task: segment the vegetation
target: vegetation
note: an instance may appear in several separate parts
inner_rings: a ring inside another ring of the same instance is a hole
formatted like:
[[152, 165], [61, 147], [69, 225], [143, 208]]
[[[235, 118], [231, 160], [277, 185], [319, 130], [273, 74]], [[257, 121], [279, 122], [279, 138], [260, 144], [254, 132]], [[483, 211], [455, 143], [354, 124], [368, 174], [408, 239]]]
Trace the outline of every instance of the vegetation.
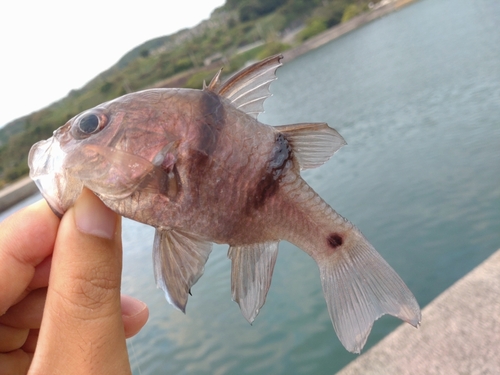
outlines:
[[327, 25], [326, 21], [320, 18], [312, 18], [307, 24], [307, 25], [298, 35], [298, 37], [300, 41], [304, 41], [324, 31], [328, 28]]
[[349, 4], [345, 9], [342, 17], [341, 22], [345, 22], [367, 10], [357, 4]]
[[285, 50], [295, 45], [282, 43], [282, 38], [292, 30], [303, 27], [294, 43], [299, 43], [319, 33], [368, 9], [368, 1], [354, 0], [226, 0], [225, 5], [215, 10], [209, 20], [203, 22], [194, 28], [181, 30], [177, 33], [148, 41], [125, 54], [114, 66], [97, 76], [80, 89], [72, 91], [64, 98], [46, 108], [15, 120], [0, 129], [0, 188], [28, 174], [27, 157], [30, 148], [35, 142], [50, 137], [54, 130], [82, 111], [127, 93], [150, 87], [183, 87], [200, 88], [204, 79], [208, 82], [220, 67], [224, 65], [224, 73], [229, 74], [239, 69], [250, 60], [258, 60]]

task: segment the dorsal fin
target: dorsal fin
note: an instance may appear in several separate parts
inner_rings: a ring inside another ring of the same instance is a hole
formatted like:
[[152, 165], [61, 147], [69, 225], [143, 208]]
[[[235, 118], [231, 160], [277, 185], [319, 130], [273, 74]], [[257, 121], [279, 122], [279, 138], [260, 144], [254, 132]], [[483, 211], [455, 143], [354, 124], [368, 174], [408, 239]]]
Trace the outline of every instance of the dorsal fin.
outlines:
[[283, 55], [275, 55], [254, 64], [242, 70], [231, 77], [219, 86], [219, 82], [220, 70], [212, 80], [207, 88], [221, 96], [226, 98], [237, 108], [255, 118], [264, 111], [263, 104], [265, 99], [272, 95], [269, 90], [270, 84], [276, 79], [275, 70], [282, 65], [281, 60]]
[[207, 87], [205, 82], [204, 80], [203, 88], [204, 90], [207, 89], [214, 92], [218, 92], [217, 89], [220, 83], [220, 81], [219, 79], [221, 74], [223, 70], [223, 68], [221, 68], [212, 79]]

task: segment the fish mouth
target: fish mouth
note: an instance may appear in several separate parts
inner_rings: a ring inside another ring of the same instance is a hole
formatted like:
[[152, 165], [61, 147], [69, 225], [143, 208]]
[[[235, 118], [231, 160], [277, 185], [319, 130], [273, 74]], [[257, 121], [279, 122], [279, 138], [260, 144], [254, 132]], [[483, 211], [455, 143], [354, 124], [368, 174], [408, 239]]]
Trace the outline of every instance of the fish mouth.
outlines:
[[40, 141], [33, 145], [29, 153], [28, 162], [30, 170], [30, 176], [53, 211], [58, 217], [62, 217], [65, 212], [71, 207], [81, 192], [83, 187], [82, 183], [70, 177], [66, 172], [64, 165], [67, 154], [61, 147], [60, 143], [54, 136], [48, 139]]

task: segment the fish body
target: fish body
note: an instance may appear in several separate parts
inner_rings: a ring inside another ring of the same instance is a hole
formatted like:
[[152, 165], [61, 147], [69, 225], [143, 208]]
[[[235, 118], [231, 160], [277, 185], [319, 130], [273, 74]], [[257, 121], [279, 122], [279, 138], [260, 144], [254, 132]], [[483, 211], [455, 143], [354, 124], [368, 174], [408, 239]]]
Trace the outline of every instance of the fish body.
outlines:
[[278, 251], [279, 240], [287, 240], [308, 253], [318, 264], [324, 293], [331, 319], [340, 340], [349, 351], [359, 352], [365, 343], [374, 321], [384, 314], [391, 314], [417, 327], [421, 317], [418, 303], [401, 279], [368, 242], [357, 228], [333, 210], [300, 176], [300, 170], [322, 166], [346, 141], [324, 122], [271, 126], [260, 123], [257, 118], [269, 93], [268, 89], [281, 62], [281, 56], [273, 56], [245, 69], [223, 83], [219, 83], [219, 73], [204, 90], [178, 89], [152, 89], [126, 95], [83, 112], [55, 131], [53, 137], [34, 145], [29, 155], [30, 174], [56, 214], [61, 215], [72, 205], [84, 187], [94, 191], [106, 205], [119, 214], [156, 228], [153, 254], [156, 284], [164, 290], [168, 301], [184, 312], [190, 289], [201, 276], [214, 243], [230, 244], [228, 255], [232, 262], [231, 277], [232, 296], [249, 322], [254, 320], [265, 301]]

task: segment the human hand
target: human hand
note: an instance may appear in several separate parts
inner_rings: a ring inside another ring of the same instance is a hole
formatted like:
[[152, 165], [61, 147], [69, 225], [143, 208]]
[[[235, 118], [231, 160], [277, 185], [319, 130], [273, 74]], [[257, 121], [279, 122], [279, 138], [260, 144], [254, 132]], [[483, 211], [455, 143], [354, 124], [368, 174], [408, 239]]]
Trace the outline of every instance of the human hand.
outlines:
[[73, 206], [60, 221], [51, 211], [45, 201], [39, 202], [11, 216], [0, 224], [0, 375], [7, 374], [124, 374], [131, 373], [125, 339], [136, 334], [146, 323], [149, 313], [146, 304], [127, 296], [120, 297], [121, 271], [122, 266], [121, 223], [119, 216], [112, 212], [91, 191], [85, 190]]

